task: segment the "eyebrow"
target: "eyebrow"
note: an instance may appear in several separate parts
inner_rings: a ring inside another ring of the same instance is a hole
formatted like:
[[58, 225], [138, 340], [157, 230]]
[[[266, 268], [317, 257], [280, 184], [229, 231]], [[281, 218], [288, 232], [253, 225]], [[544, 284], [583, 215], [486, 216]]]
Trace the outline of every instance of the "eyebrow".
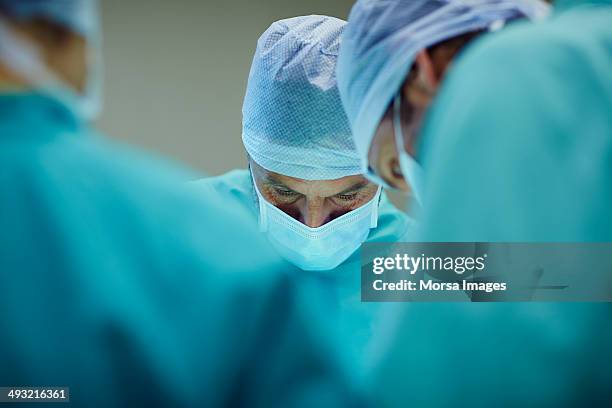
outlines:
[[369, 183], [368, 181], [359, 181], [352, 186], [340, 192], [335, 194], [336, 195], [341, 195], [356, 192], [366, 187]]
[[[280, 187], [296, 194], [302, 194], [287, 186], [279, 180], [272, 175], [267, 175], [264, 181], [264, 185], [265, 184], [271, 185], [275, 187]], [[336, 195], [342, 195], [355, 192], [364, 188], [370, 183], [366, 180], [357, 182], [348, 188], [340, 192], [333, 194]]]
[[287, 186], [282, 182], [272, 175], [267, 175], [264, 180], [263, 183], [275, 187], [280, 187], [289, 191], [299, 194], [301, 194]]

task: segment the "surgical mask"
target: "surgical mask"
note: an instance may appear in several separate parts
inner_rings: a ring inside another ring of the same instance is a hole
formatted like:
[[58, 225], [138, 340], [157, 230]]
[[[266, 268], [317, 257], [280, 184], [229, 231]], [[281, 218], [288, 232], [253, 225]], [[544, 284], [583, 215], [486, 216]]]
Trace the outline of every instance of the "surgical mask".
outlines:
[[398, 93], [395, 98], [393, 104], [393, 124], [396, 147], [398, 154], [401, 172], [405, 180], [410, 187], [414, 197], [419, 204], [422, 204], [423, 188], [423, 168], [417, 163], [415, 159], [406, 152], [404, 146], [404, 139], [401, 124], [400, 110], [401, 104], [400, 94]]
[[36, 91], [58, 100], [73, 112], [76, 117], [86, 121], [91, 121], [97, 118], [101, 112], [102, 102], [102, 80], [100, 48], [100, 44], [94, 44], [88, 38], [88, 73], [85, 88], [82, 93], [78, 92], [55, 75], [45, 64], [42, 57], [34, 44], [16, 35], [11, 28], [9, 23], [4, 17], [0, 17], [0, 60], [10, 69], [25, 78]]
[[334, 269], [352, 255], [368, 237], [370, 229], [377, 227], [379, 202], [381, 191], [380, 186], [373, 199], [366, 204], [317, 228], [311, 228], [295, 219], [268, 202], [258, 190], [256, 183], [253, 179], [253, 185], [259, 201], [259, 220], [260, 230], [266, 234], [269, 240], [280, 255], [303, 270], [312, 271], [322, 271]]

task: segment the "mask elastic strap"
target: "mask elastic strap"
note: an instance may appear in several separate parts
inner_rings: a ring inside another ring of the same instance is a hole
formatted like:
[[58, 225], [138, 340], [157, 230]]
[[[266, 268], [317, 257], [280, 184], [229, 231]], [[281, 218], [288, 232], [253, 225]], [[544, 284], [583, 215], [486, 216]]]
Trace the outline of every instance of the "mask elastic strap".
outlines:
[[373, 207], [371, 213], [370, 226], [371, 230], [372, 228], [376, 228], [378, 224], [379, 206], [380, 202], [380, 198], [382, 191], [382, 186], [378, 186], [378, 188], [377, 192], [372, 200], [372, 203]]
[[248, 171], [250, 172], [252, 184], [258, 198], [259, 216], [259, 226], [260, 232], [266, 232], [268, 229], [268, 214], [265, 200], [259, 191], [256, 182], [252, 173], [252, 171]]
[[260, 207], [259, 226], [261, 232], [266, 232], [268, 229], [268, 216], [267, 209], [265, 205], [261, 205], [261, 202], [264, 198], [260, 196], [259, 198], [260, 202], [259, 209]]
[[[401, 101], [400, 91], [396, 95], [394, 99], [393, 106], [393, 125], [395, 142], [398, 155], [398, 159], [405, 151], [403, 133], [401, 125], [401, 119], [400, 115]], [[402, 174], [407, 183], [407, 176], [409, 175]]]

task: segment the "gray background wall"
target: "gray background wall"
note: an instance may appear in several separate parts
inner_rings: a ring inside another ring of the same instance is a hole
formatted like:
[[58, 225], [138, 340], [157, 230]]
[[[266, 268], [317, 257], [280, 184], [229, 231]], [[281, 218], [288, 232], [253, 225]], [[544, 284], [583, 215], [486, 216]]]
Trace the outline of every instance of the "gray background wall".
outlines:
[[240, 138], [241, 122], [241, 106], [250, 64], [259, 35], [275, 20], [306, 14], [323, 14], [347, 19], [353, 0], [240, 0], [211, 2], [206, 0], [102, 0], [105, 62], [105, 111], [97, 127], [110, 136], [165, 155], [212, 175], [220, 174], [233, 168], [245, 166], [245, 157]]

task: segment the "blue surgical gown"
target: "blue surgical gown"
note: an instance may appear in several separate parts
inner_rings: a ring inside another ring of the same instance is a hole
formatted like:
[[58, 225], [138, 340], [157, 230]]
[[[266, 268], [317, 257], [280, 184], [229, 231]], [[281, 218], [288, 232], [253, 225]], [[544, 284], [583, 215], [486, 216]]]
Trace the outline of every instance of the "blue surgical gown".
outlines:
[[201, 200], [186, 193], [180, 185], [194, 175], [161, 160], [94, 134], [56, 100], [34, 93], [0, 94], [0, 327], [0, 386], [70, 386], [73, 406], [274, 406], [353, 405], [345, 378], [333, 358], [333, 351], [323, 340], [319, 332], [311, 330], [311, 315], [297, 300], [297, 290], [286, 272], [288, 268], [261, 239], [253, 222], [238, 205], [207, 197]]
[[[424, 126], [420, 154], [426, 173], [426, 189], [420, 238], [425, 241], [496, 241], [501, 242], [612, 241], [612, 8], [600, 2], [580, 2], [576, 8], [560, 0], [559, 8], [549, 20], [537, 24], [519, 23], [496, 34], [487, 35], [464, 54], [451, 69]], [[612, 399], [612, 309], [609, 304], [587, 304], [526, 303], [522, 304], [407, 304], [395, 345], [379, 370], [375, 388], [388, 406], [471, 407], [514, 406], [609, 406]]]
[[[307, 289], [308, 297], [305, 301], [317, 307], [325, 328], [332, 333], [332, 337], [339, 341], [345, 351], [344, 355], [357, 378], [363, 380], [385, 350], [386, 341], [397, 315], [397, 305], [381, 303], [369, 303], [361, 302], [361, 270], [360, 251], [356, 251], [345, 261], [333, 270], [318, 272], [299, 271], [298, 278], [301, 285]], [[250, 214], [253, 220], [257, 220], [259, 211], [249, 170], [240, 169], [231, 171], [221, 176], [199, 180], [189, 184], [193, 190], [205, 195], [218, 194], [224, 202], [237, 204]], [[397, 242], [406, 239], [414, 228], [414, 221], [395, 208], [383, 191], [379, 208], [378, 226], [371, 230], [366, 242]]]

